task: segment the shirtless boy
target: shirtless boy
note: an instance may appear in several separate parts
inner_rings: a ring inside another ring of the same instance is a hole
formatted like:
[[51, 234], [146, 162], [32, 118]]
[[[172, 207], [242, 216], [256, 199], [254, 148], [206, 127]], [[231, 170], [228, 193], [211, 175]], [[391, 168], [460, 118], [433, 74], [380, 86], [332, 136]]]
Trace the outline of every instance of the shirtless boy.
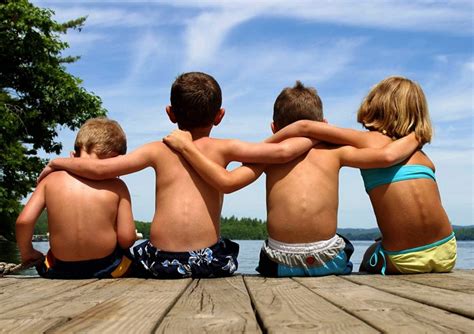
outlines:
[[[124, 254], [124, 250], [133, 245], [136, 237], [129, 192], [125, 183], [117, 178], [100, 181], [94, 181], [75, 176], [62, 170], [49, 175], [40, 182], [18, 218], [16, 224], [16, 233], [17, 241], [23, 263], [34, 261], [42, 257], [41, 253], [33, 248], [32, 241], [34, 226], [43, 209], [47, 208], [50, 248], [44, 261], [37, 267], [38, 273], [44, 278], [105, 278], [120, 277], [126, 274], [131, 262]], [[85, 160], [96, 160], [115, 156], [126, 153], [126, 139], [125, 134], [117, 122], [103, 118], [89, 119], [80, 129], [76, 138], [74, 155]]]
[[[217, 188], [230, 193], [252, 182], [265, 170], [266, 175], [267, 199], [267, 224], [269, 237], [262, 247], [257, 271], [266, 276], [318, 276], [332, 274], [349, 274], [353, 267], [350, 258], [354, 248], [348, 240], [336, 234], [338, 202], [338, 178], [340, 167], [347, 166], [368, 168], [392, 165], [403, 160], [417, 148], [418, 144], [413, 134], [401, 139], [381, 149], [359, 149], [349, 146], [336, 146], [318, 142], [311, 150], [296, 159], [282, 164], [260, 165], [245, 165], [230, 172], [209, 160], [201, 153], [201, 148], [194, 145], [186, 132], [176, 131], [164, 139], [166, 143], [178, 151], [188, 160], [204, 179]], [[298, 81], [293, 88], [285, 88], [275, 100], [272, 128], [274, 133], [297, 120], [305, 119], [323, 122], [322, 103], [315, 89], [305, 87]]]
[[[237, 268], [238, 244], [226, 239], [220, 238], [220, 218], [223, 199], [223, 194], [203, 180], [179, 154], [160, 141], [156, 141], [145, 145], [126, 155], [104, 160], [76, 159], [53, 159], [44, 173], [58, 169], [64, 169], [75, 174], [92, 179], [105, 179], [138, 171], [148, 167], [154, 168], [156, 177], [155, 211], [150, 232], [150, 239], [135, 247], [133, 252], [139, 266], [149, 277], [166, 278], [230, 276]], [[214, 78], [204, 73], [192, 72], [180, 75], [173, 84], [171, 90], [171, 105], [166, 108], [169, 119], [181, 129], [189, 131], [196, 146], [205, 153], [207, 158], [225, 168], [230, 161], [242, 159], [251, 162], [271, 162], [290, 159], [309, 149], [312, 144], [311, 140], [304, 138], [292, 138], [280, 144], [262, 144], [248, 148], [246, 144], [235, 140], [214, 139], [209, 137], [212, 128], [220, 123], [225, 112], [221, 107], [222, 99], [220, 87]], [[298, 153], [295, 147], [301, 147]]]

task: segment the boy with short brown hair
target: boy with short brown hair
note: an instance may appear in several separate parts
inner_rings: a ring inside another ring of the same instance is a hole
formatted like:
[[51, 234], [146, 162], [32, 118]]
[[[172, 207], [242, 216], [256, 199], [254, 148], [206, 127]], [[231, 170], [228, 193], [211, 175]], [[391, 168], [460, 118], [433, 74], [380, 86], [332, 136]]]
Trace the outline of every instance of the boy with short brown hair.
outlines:
[[[125, 255], [125, 250], [132, 246], [136, 238], [135, 227], [131, 210], [130, 195], [124, 182], [117, 178], [100, 181], [87, 180], [70, 174], [64, 171], [49, 174], [40, 182], [16, 221], [16, 233], [17, 241], [23, 263], [37, 260], [44, 255], [33, 248], [32, 241], [34, 226], [43, 209], [47, 208], [50, 248], [44, 262], [37, 266], [38, 273], [44, 278], [105, 278], [120, 277], [126, 274], [131, 262]], [[76, 138], [73, 155], [88, 160], [104, 159], [126, 153], [126, 139], [125, 134], [117, 122], [104, 118], [89, 119], [80, 129]]]
[[[220, 237], [220, 218], [223, 199], [223, 194], [205, 182], [179, 154], [159, 140], [145, 145], [126, 155], [104, 160], [70, 159], [53, 159], [44, 173], [57, 169], [64, 169], [76, 174], [93, 179], [103, 179], [135, 172], [150, 166], [155, 170], [156, 180], [155, 212], [150, 231], [150, 239], [135, 247], [133, 253], [144, 276], [160, 278], [205, 277], [230, 276], [237, 268], [238, 244]], [[190, 72], [178, 76], [171, 89], [171, 105], [166, 108], [169, 119], [181, 129], [190, 131], [192, 138], [197, 146], [214, 162], [224, 167], [232, 160], [244, 159], [251, 162], [272, 162], [290, 159], [309, 149], [312, 144], [311, 140], [304, 138], [292, 138], [280, 144], [262, 144], [248, 148], [246, 144], [235, 140], [215, 139], [209, 137], [212, 128], [220, 123], [225, 112], [221, 107], [222, 100], [220, 87], [212, 76], [198, 72]], [[290, 152], [288, 143], [292, 143]]]
[[[269, 237], [262, 247], [259, 264], [257, 271], [266, 276], [318, 276], [332, 274], [349, 274], [352, 270], [350, 259], [353, 248], [348, 240], [336, 234], [338, 203], [338, 182], [339, 171], [342, 166], [362, 167], [366, 168], [388, 166], [404, 159], [416, 149], [418, 143], [413, 135], [408, 136], [381, 149], [359, 149], [349, 146], [336, 146], [323, 143], [318, 143], [306, 153], [295, 159], [286, 163], [265, 165], [245, 165], [230, 172], [206, 158], [192, 142], [188, 133], [181, 131], [176, 131], [164, 139], [166, 143], [181, 153], [192, 165], [206, 181], [225, 192], [232, 192], [254, 181], [264, 170], [267, 177], [267, 225]], [[301, 119], [323, 121], [322, 103], [315, 89], [306, 87], [298, 81], [293, 88], [285, 88], [277, 98], [274, 105], [274, 121], [271, 126], [274, 133], [291, 123]]]

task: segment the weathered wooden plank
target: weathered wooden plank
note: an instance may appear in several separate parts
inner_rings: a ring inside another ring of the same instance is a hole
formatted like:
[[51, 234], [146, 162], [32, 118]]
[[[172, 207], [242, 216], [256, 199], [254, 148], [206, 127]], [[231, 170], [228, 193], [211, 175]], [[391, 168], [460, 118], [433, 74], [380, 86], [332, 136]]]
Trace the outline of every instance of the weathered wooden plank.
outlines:
[[313, 292], [383, 332], [394, 333], [423, 333], [470, 332], [474, 323], [467, 318], [454, 314], [449, 314], [442, 310], [378, 290], [366, 285], [361, 285], [351, 282], [340, 277], [330, 276], [317, 278], [294, 278], [299, 282], [313, 291]]
[[241, 275], [227, 278], [204, 279], [194, 280], [175, 305], [162, 321], [156, 331], [158, 333], [256, 333], [261, 333], [258, 323], [253, 311], [248, 293]]
[[[67, 320], [68, 313], [79, 307], [84, 306], [75, 302], [74, 297], [82, 294], [93, 295], [101, 292], [106, 285], [113, 283], [113, 281], [101, 280], [103, 281], [91, 280], [48, 280], [42, 279], [37, 282], [38, 288], [47, 289], [48, 287], [52, 290], [46, 294], [40, 294], [38, 298], [33, 298], [28, 302], [27, 296], [22, 296], [21, 300], [13, 300], [22, 306], [11, 309], [6, 309], [0, 313], [0, 328], [6, 331], [16, 331], [39, 332], [55, 326]], [[69, 288], [56, 290], [51, 284], [55, 284], [66, 283]], [[86, 308], [92, 307], [94, 303], [89, 303]], [[18, 326], [26, 326], [23, 328]]]
[[[121, 279], [119, 283], [108, 286], [102, 291], [93, 295], [89, 294], [79, 296], [73, 300], [74, 308], [60, 314], [61, 317], [71, 318], [71, 320], [60, 324], [47, 332], [51, 333], [88, 332], [99, 333], [115, 333], [119, 332], [126, 333], [132, 332], [139, 333], [151, 333], [190, 283], [192, 279], [176, 280], [163, 280]], [[96, 306], [88, 307], [92, 302]]]
[[459, 270], [455, 270], [448, 274], [454, 277], [456, 277], [473, 280], [474, 282], [474, 269], [463, 269]]
[[474, 318], [474, 313], [473, 296], [467, 293], [431, 287], [401, 279], [396, 276], [366, 275], [360, 275], [358, 276], [346, 276], [343, 278], [353, 282], [370, 286], [383, 291], [406, 298], [410, 299], [455, 313], [466, 316], [470, 318]]
[[26, 305], [34, 304], [35, 302], [47, 299], [71, 290], [74, 290], [78, 287], [93, 283], [95, 280], [76, 280], [72, 281], [62, 280], [54, 280], [36, 279], [17, 279], [15, 283], [0, 290], [0, 296], [4, 303], [0, 303], [0, 317], [6, 313], [25, 306]]
[[464, 276], [455, 276], [451, 273], [429, 273], [431, 274], [413, 275], [401, 275], [397, 276], [397, 278], [424, 285], [438, 288], [462, 292], [474, 295], [474, 280]]
[[3, 287], [16, 283], [17, 281], [16, 279], [12, 277], [4, 276], [5, 277], [0, 277], [0, 291]]
[[279, 278], [245, 277], [244, 279], [257, 312], [265, 331], [269, 333], [312, 332], [328, 332], [335, 333], [339, 332], [364, 333], [377, 333], [377, 330], [353, 316], [338, 308], [299, 283], [289, 278]]

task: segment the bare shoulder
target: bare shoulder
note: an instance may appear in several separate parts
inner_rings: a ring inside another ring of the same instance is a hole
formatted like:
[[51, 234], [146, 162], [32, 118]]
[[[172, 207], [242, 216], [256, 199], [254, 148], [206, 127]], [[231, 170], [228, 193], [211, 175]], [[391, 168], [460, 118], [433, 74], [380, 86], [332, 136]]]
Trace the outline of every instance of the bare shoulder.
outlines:
[[366, 146], [364, 147], [371, 148], [378, 148], [383, 147], [391, 143], [392, 139], [389, 137], [377, 131], [368, 131], [364, 133], [365, 138], [367, 139], [366, 142]]
[[49, 184], [61, 183], [66, 182], [70, 179], [72, 180], [73, 176], [68, 172], [63, 170], [58, 170], [49, 174], [42, 180], [40, 184], [48, 185]]
[[237, 140], [231, 139], [222, 139], [218, 138], [204, 137], [193, 142], [199, 150], [204, 153], [208, 153], [215, 152], [222, 153], [232, 149], [232, 145]]
[[114, 179], [107, 180], [109, 183], [112, 191], [114, 191], [120, 194], [129, 193], [128, 188], [126, 184], [122, 179], [118, 178], [114, 178]]

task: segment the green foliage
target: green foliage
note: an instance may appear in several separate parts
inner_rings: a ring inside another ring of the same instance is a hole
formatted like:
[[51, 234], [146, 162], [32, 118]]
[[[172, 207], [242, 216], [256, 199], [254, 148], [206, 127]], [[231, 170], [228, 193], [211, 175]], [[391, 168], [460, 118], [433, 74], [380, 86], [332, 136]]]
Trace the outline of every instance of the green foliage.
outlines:
[[456, 237], [457, 240], [474, 240], [474, 226], [470, 225], [472, 226], [453, 226], [453, 227]]
[[265, 222], [259, 219], [245, 218], [237, 218], [232, 216], [228, 218], [224, 217], [221, 218], [221, 236], [227, 238], [237, 240], [262, 240], [266, 239], [268, 235]]
[[104, 115], [106, 111], [101, 106], [100, 98], [86, 91], [81, 85], [81, 80], [66, 72], [65, 64], [76, 61], [78, 57], [63, 57], [61, 52], [69, 46], [66, 42], [61, 41], [60, 36], [70, 29], [80, 30], [85, 20], [83, 17], [60, 24], [52, 19], [53, 11], [36, 7], [26, 0], [8, 0], [0, 2], [0, 234], [13, 238], [12, 225], [20, 210], [19, 201], [31, 191], [35, 184], [37, 176], [46, 162], [37, 156], [37, 152], [41, 149], [48, 153], [60, 153], [63, 145], [55, 140], [61, 126], [75, 130], [88, 118]]
[[151, 223], [139, 221], [135, 221], [135, 225], [138, 232], [143, 234], [143, 238], [145, 239], [149, 239]]

